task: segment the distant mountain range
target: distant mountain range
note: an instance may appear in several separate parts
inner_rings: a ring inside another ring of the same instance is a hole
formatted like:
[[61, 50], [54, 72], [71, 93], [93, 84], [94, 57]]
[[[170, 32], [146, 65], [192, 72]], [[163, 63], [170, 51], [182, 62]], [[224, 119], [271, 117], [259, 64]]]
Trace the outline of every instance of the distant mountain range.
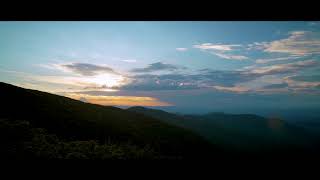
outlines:
[[179, 115], [160, 110], [151, 109], [142, 107], [133, 107], [128, 109], [128, 110], [141, 113], [171, 124], [191, 130], [201, 135], [218, 147], [228, 150], [253, 153], [258, 153], [281, 152], [279, 151], [288, 152], [298, 150], [312, 149], [317, 146], [318, 138], [314, 136], [303, 128], [290, 124], [283, 120], [274, 118], [275, 119], [268, 119], [260, 116], [249, 114], [240, 114], [210, 113], [203, 115]]
[[271, 157], [276, 154], [281, 156], [285, 154], [316, 155], [319, 148], [318, 138], [304, 129], [288, 123], [280, 119], [268, 119], [260, 116], [248, 114], [238, 114], [212, 113], [201, 115], [185, 115], [170, 113], [165, 111], [139, 107], [132, 107], [127, 109], [91, 104], [60, 96], [35, 90], [26, 89], [0, 82], [0, 96], [1, 100], [0, 117], [0, 137], [1, 144], [0, 157], [5, 158], [32, 159], [36, 158], [53, 159], [186, 159], [215, 159], [223, 157], [234, 157], [246, 154]]

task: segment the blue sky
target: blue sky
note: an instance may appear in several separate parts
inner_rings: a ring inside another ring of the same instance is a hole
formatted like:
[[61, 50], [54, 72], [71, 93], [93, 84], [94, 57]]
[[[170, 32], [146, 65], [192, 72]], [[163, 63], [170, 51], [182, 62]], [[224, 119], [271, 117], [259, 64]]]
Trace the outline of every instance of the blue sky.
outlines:
[[314, 22], [170, 22], [126, 22], [0, 22], [0, 81], [9, 83], [28, 88], [41, 90], [97, 104], [121, 106], [132, 106], [137, 105], [167, 108], [173, 108], [178, 111], [184, 109], [236, 109], [240, 107], [249, 110], [253, 108], [285, 108], [315, 108], [320, 107], [320, 66], [319, 62], [320, 54], [320, 22]]

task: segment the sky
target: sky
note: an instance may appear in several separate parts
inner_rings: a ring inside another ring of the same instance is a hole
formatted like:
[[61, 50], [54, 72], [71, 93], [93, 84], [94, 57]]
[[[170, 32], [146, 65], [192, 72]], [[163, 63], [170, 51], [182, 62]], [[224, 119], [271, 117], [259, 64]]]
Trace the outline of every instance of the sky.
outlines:
[[254, 22], [238, 21], [234, 22], [180, 21], [160, 22], [145, 21], [75, 22], [70, 21], [58, 22], [0, 22], [0, 81], [26, 88], [44, 91], [95, 104], [125, 107], [134, 106], [141, 106], [152, 107], [180, 112], [239, 111], [250, 112], [254, 109], [316, 109], [320, 106], [320, 22], [294, 21], [287, 22], [283, 21], [276, 22], [268, 21]]

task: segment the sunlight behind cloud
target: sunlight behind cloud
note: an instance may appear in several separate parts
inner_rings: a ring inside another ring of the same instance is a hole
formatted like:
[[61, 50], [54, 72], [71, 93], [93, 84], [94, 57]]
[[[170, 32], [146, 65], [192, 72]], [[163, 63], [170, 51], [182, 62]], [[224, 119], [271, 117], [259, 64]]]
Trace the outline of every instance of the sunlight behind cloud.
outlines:
[[83, 80], [85, 82], [94, 84], [99, 86], [103, 86], [107, 88], [111, 88], [115, 86], [119, 86], [123, 84], [125, 80], [125, 78], [124, 77], [120, 75], [106, 74], [98, 74], [100, 75], [93, 76], [82, 78], [80, 79]]

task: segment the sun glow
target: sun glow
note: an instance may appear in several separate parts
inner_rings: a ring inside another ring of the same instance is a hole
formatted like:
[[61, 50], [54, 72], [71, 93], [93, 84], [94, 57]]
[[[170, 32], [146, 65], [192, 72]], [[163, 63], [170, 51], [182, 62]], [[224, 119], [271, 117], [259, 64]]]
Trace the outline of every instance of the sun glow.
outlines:
[[123, 85], [125, 83], [125, 79], [124, 77], [120, 75], [108, 74], [100, 74], [90, 77], [82, 78], [83, 81], [89, 83], [96, 84], [98, 86], [103, 86], [107, 88], [117, 87]]
[[67, 93], [69, 94], [65, 94], [65, 96], [74, 99], [84, 101], [90, 103], [102, 105], [111, 106], [172, 106], [172, 104], [158, 100], [159, 99], [151, 97], [133, 96], [97, 96], [85, 94], [75, 93]]

